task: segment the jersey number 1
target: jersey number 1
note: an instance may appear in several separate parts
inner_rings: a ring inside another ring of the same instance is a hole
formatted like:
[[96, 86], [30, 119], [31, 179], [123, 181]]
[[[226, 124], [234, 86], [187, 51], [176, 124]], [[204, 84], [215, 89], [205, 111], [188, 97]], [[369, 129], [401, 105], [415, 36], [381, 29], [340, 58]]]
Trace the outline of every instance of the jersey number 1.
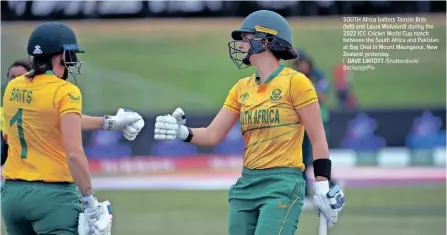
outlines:
[[10, 122], [10, 126], [15, 125], [13, 124], [17, 123], [18, 133], [21, 146], [21, 155], [22, 159], [26, 159], [27, 157], [27, 146], [24, 135], [23, 126], [23, 109], [21, 108], [19, 108], [16, 114], [11, 118]]

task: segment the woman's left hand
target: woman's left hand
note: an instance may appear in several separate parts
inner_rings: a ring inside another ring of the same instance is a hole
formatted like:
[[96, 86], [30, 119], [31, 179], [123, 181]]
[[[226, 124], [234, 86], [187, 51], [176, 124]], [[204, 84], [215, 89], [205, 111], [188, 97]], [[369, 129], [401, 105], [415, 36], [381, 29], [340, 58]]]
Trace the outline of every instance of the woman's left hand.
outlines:
[[338, 215], [343, 208], [345, 203], [345, 198], [344, 194], [339, 186], [335, 185], [331, 188], [329, 188], [329, 181], [317, 181], [314, 185], [314, 208], [317, 214], [318, 215], [323, 214], [327, 220], [327, 224], [329, 228], [336, 224], [338, 219]]

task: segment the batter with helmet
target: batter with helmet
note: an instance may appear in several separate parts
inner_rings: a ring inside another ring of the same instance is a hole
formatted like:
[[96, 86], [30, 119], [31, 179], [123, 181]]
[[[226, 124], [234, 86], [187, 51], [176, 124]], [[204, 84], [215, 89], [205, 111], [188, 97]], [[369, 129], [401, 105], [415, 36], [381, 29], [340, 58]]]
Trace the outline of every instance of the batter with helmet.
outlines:
[[324, 217], [327, 225], [331, 226], [337, 222], [338, 214], [342, 209], [345, 199], [339, 186], [329, 187], [331, 172], [331, 162], [316, 92], [312, 82], [303, 74], [281, 65], [280, 60], [296, 59], [297, 53], [292, 47], [292, 31], [286, 19], [273, 11], [261, 10], [252, 13], [246, 17], [240, 28], [231, 33], [233, 40], [228, 43], [230, 58], [238, 68], [256, 67], [256, 73], [237, 81], [230, 91], [221, 109], [209, 126], [200, 128], [189, 128], [184, 121], [172, 115], [157, 116], [153, 135], [156, 140], [168, 140], [179, 139], [198, 146], [213, 146], [221, 141], [236, 122], [240, 120], [241, 130], [245, 143], [243, 158], [243, 168], [241, 176], [229, 191], [229, 216], [228, 235], [250, 235], [295, 234], [303, 204], [305, 184], [303, 177], [304, 166], [301, 147], [305, 128], [313, 145], [313, 163], [316, 180], [314, 201], [316, 212]]

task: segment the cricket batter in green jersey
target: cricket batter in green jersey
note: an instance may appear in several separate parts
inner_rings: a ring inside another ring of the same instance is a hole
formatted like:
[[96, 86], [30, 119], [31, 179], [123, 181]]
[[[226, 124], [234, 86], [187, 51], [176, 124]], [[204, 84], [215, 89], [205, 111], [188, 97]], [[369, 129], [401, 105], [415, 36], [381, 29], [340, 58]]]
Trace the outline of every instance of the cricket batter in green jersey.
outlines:
[[301, 147], [305, 128], [313, 145], [313, 163], [316, 180], [314, 202], [317, 214], [325, 217], [329, 228], [336, 223], [345, 201], [344, 195], [338, 186], [328, 187], [331, 174], [331, 163], [316, 92], [312, 82], [303, 74], [281, 65], [280, 60], [296, 59], [297, 55], [292, 46], [292, 33], [288, 22], [280, 15], [271, 11], [262, 10], [251, 13], [243, 22], [241, 28], [233, 31], [231, 35], [234, 40], [228, 43], [231, 60], [240, 68], [256, 66], [257, 72], [248, 77], [240, 79], [230, 90], [222, 108], [209, 126], [204, 128], [190, 128], [185, 126], [186, 120], [183, 111], [179, 108], [171, 115], [157, 116], [153, 135], [156, 140], [167, 140], [178, 139], [200, 146], [213, 146], [220, 142], [239, 119], [245, 144], [242, 175], [230, 189], [229, 198], [230, 202], [228, 235], [293, 235], [297, 229], [300, 214], [303, 203], [305, 183], [302, 173], [305, 167], [303, 163]]

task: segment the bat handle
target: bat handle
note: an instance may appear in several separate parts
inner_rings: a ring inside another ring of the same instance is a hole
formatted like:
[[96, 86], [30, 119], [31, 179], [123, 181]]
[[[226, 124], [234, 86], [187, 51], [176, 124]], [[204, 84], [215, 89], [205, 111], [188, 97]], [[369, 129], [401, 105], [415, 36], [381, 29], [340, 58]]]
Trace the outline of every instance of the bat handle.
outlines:
[[327, 222], [325, 217], [323, 213], [320, 213], [319, 222], [319, 230], [318, 235], [327, 235]]

